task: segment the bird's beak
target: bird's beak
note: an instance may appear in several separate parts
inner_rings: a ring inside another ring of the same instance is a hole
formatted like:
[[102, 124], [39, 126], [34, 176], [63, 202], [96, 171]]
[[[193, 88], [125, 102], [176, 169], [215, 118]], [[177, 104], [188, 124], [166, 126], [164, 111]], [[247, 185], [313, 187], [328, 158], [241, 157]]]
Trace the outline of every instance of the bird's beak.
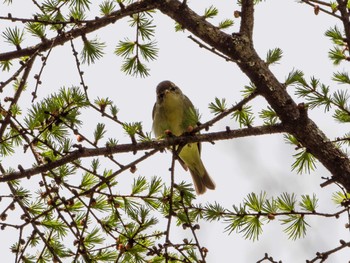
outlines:
[[172, 92], [169, 90], [165, 90], [164, 93], [164, 97], [165, 97]]

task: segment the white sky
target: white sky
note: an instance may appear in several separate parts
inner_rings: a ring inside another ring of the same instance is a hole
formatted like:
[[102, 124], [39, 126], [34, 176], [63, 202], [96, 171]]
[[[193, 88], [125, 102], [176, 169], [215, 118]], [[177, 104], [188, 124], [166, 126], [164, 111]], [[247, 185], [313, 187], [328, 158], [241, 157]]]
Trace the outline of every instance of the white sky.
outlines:
[[[157, 25], [156, 36], [160, 50], [158, 59], [150, 64], [151, 76], [145, 79], [126, 76], [119, 70], [123, 60], [113, 54], [116, 44], [127, 36], [133, 38], [135, 33], [127, 29], [125, 20], [109, 26], [99, 32], [88, 35], [90, 39], [97, 36], [107, 44], [105, 57], [92, 66], [83, 65], [85, 81], [89, 87], [90, 98], [108, 97], [114, 101], [120, 110], [119, 118], [123, 121], [142, 121], [145, 131], [150, 131], [152, 126], [151, 113], [155, 97], [155, 87], [162, 80], [169, 79], [177, 84], [201, 112], [203, 121], [209, 120], [212, 116], [207, 106], [215, 97], [226, 98], [229, 105], [241, 100], [241, 89], [250, 82], [235, 64], [227, 62], [211, 53], [199, 47], [187, 37], [189, 33], [175, 33], [173, 21], [158, 12], [153, 16]], [[298, 175], [290, 169], [293, 160], [294, 148], [284, 143], [282, 135], [263, 136], [218, 142], [214, 145], [203, 144], [202, 158], [209, 172], [216, 182], [217, 190], [208, 192], [196, 200], [203, 203], [216, 201], [230, 209], [233, 203], [237, 205], [251, 192], [267, 191], [271, 196], [286, 192], [299, 194], [309, 194], [316, 193], [319, 198], [319, 211], [331, 212], [336, 210], [331, 201], [332, 192], [339, 189], [333, 186], [320, 190], [321, 176], [330, 176], [320, 165], [318, 170], [309, 175]], [[277, 47], [281, 48], [284, 53], [281, 63], [271, 68], [282, 83], [292, 68], [303, 70], [306, 76], [322, 77], [321, 81], [330, 85], [335, 85], [330, 80], [333, 72], [347, 69], [345, 64], [334, 69], [327, 56], [331, 43], [323, 34], [326, 30], [339, 22], [324, 14], [314, 15], [311, 7], [292, 1], [269, 0], [256, 6], [256, 12], [254, 37], [256, 50], [264, 58], [268, 50]], [[234, 233], [230, 235], [223, 233], [225, 225], [217, 222], [202, 224], [199, 233], [201, 244], [209, 249], [208, 262], [255, 262], [263, 257], [265, 252], [282, 262], [304, 262], [313, 258], [316, 252], [322, 252], [338, 246], [340, 239], [349, 240], [349, 233], [343, 228], [347, 218], [343, 217], [337, 220], [314, 218], [307, 219], [311, 226], [305, 238], [295, 241], [289, 240], [277, 220], [263, 228], [264, 232], [258, 243], [246, 240], [239, 234]], [[80, 85], [69, 43], [62, 47], [56, 48], [50, 57], [42, 78], [43, 85], [39, 89], [38, 95], [41, 99], [62, 86]], [[167, 170], [170, 165], [171, 154], [159, 154], [138, 166], [137, 174], [149, 177], [156, 175], [170, 176]], [[226, 18], [232, 18], [234, 10], [240, 9], [234, 1], [191, 0], [189, 5], [201, 13], [212, 4], [219, 8], [219, 16], [216, 22]], [[330, 137], [346, 133], [348, 126], [336, 124], [331, 118], [325, 117], [321, 110], [310, 114]], [[85, 114], [84, 134], [91, 135], [97, 122], [104, 122], [98, 114]], [[9, 249], [5, 244], [11, 237], [10, 230], [0, 234], [0, 254], [11, 260]], [[121, 142], [130, 142], [120, 127], [110, 126], [107, 137], [115, 137]], [[350, 258], [349, 249], [331, 257], [329, 262], [344, 262]], [[211, 131], [221, 130], [228, 125], [232, 128], [239, 128], [232, 120], [228, 119], [217, 124]], [[178, 167], [177, 181], [191, 181], [190, 176]], [[251, 105], [257, 110], [266, 106], [265, 100], [258, 98]], [[32, 90], [29, 86], [26, 96], [21, 99], [20, 103], [30, 105]], [[31, 12], [32, 3], [28, 0], [28, 8], [14, 9], [13, 16], [23, 12]], [[126, 173], [120, 178], [131, 183], [133, 176]], [[235, 18], [235, 26], [227, 32], [237, 31], [239, 27], [239, 20]], [[0, 52], [10, 49], [0, 41]], [[1, 6], [0, 15], [5, 15], [9, 12]], [[10, 164], [3, 162], [4, 167], [15, 166], [19, 163]], [[0, 73], [0, 80], [4, 79], [5, 73]], [[20, 3], [23, 8], [23, 1], [13, 0]], [[130, 160], [127, 156], [123, 155], [124, 160]], [[27, 40], [26, 45], [34, 44]], [[30, 163], [22, 166], [30, 167]]]

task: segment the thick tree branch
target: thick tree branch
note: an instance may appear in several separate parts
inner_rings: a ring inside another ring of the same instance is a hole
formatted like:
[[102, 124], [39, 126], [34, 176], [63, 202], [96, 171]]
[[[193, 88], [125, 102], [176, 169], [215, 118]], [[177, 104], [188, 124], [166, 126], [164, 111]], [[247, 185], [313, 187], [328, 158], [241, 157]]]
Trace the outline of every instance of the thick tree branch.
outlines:
[[306, 109], [301, 105], [296, 104], [286, 90], [284, 86], [280, 83], [269, 69], [267, 64], [262, 60], [251, 45], [248, 36], [238, 34], [230, 35], [224, 33], [187, 7], [181, 6], [181, 2], [174, 0], [168, 0], [163, 2], [159, 6], [160, 11], [167, 15], [182, 25], [188, 30], [203, 41], [235, 61], [240, 68], [250, 79], [256, 85], [258, 94], [263, 95], [285, 125], [290, 133], [296, 137], [298, 141], [324, 165], [331, 173], [335, 179], [350, 192], [350, 162], [347, 156], [340, 149], [335, 146], [306, 114]]
[[253, 31], [254, 21], [254, 0], [243, 0], [242, 3], [241, 22], [240, 28], [240, 32], [242, 35], [246, 35], [252, 42]]
[[68, 154], [60, 159], [46, 164], [23, 170], [7, 174], [0, 175], [0, 182], [6, 182], [17, 179], [28, 178], [36, 174], [48, 172], [49, 171], [65, 164], [70, 163], [78, 159], [83, 158], [107, 155], [128, 152], [134, 152], [142, 150], [158, 149], [160, 150], [175, 145], [184, 145], [188, 143], [199, 142], [211, 142], [219, 140], [224, 140], [243, 137], [267, 134], [282, 133], [286, 131], [283, 125], [276, 125], [272, 126], [264, 126], [234, 130], [229, 130], [220, 132], [192, 135], [185, 135], [177, 137], [169, 137], [165, 140], [145, 142], [134, 144], [122, 144], [111, 147], [93, 148], [81, 148]]
[[343, 24], [346, 37], [346, 42], [349, 48], [350, 46], [350, 24], [349, 15], [349, 11], [347, 7], [347, 1], [341, 0], [337, 0], [338, 6], [338, 10], [340, 11], [341, 17], [342, 18], [340, 18]]

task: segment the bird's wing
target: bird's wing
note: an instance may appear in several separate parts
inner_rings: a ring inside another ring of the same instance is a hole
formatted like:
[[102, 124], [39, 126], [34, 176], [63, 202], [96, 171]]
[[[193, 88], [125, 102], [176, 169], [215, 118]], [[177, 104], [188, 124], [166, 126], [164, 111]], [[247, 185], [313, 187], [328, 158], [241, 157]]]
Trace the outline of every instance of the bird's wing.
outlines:
[[152, 114], [152, 120], [154, 120], [155, 110], [156, 106], [156, 102], [153, 107]]

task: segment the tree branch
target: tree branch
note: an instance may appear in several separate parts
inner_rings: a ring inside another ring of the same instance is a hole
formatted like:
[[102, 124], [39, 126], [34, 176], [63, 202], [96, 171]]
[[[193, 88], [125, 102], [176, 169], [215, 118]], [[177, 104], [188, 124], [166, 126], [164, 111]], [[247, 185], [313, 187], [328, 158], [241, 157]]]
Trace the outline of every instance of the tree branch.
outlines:
[[252, 40], [253, 35], [254, 17], [254, 0], [243, 0], [242, 3], [241, 19], [240, 32], [242, 35], [246, 35], [249, 39], [251, 42]]
[[111, 13], [110, 15], [102, 17], [94, 20], [81, 27], [75, 28], [67, 32], [63, 32], [58, 36], [45, 41], [33, 46], [9, 52], [4, 53], [0, 53], [0, 61], [5, 61], [26, 56], [30, 56], [36, 52], [42, 52], [59, 45], [62, 45], [70, 40], [87, 34], [97, 30], [110, 24], [114, 23], [118, 20], [138, 12], [147, 11], [155, 8], [157, 1], [151, 0], [146, 0], [142, 1], [138, 1], [124, 8]]
[[184, 145], [188, 143], [199, 142], [211, 142], [219, 140], [224, 140], [243, 137], [267, 134], [282, 133], [286, 131], [283, 125], [275, 125], [273, 126], [263, 126], [234, 130], [229, 130], [221, 132], [191, 135], [185, 135], [177, 137], [167, 137], [165, 140], [145, 142], [134, 144], [122, 144], [110, 147], [94, 148], [84, 148], [82, 147], [77, 150], [70, 153], [58, 160], [31, 168], [19, 171], [1, 175], [0, 178], [0, 182], [6, 182], [27, 177], [28, 178], [36, 174], [43, 173], [63, 165], [74, 161], [80, 158], [94, 157], [127, 152], [134, 152], [143, 150], [158, 149], [160, 150], [173, 145]]
[[12, 99], [11, 104], [6, 112], [6, 116], [4, 118], [1, 122], [0, 131], [0, 140], [2, 138], [7, 126], [10, 122], [11, 116], [11, 108], [15, 105], [16, 105], [19, 99], [22, 92], [25, 88], [28, 77], [31, 70], [37, 54], [33, 54], [25, 63], [26, 66], [19, 84], [18, 88], [15, 93]]
[[340, 240], [340, 245], [337, 247], [328, 251], [324, 252], [317, 252], [315, 258], [311, 260], [306, 260], [307, 263], [311, 263], [316, 262], [319, 260], [322, 260], [319, 262], [324, 262], [330, 255], [339, 251], [345, 248], [349, 248], [350, 246], [350, 242], [345, 242], [344, 240]]
[[346, 42], [348, 47], [350, 47], [350, 24], [349, 15], [349, 11], [347, 7], [347, 1], [339, 0], [337, 0], [338, 5], [338, 9], [340, 12], [341, 16], [340, 20], [341, 20], [343, 24], [346, 37]]
[[[330, 5], [331, 4], [320, 1], [312, 0], [314, 1], [305, 0], [301, 0], [301, 2], [311, 6], [314, 8], [316, 8], [317, 5], [312, 3], [315, 3], [326, 6], [330, 7]], [[321, 7], [319, 7], [319, 9], [320, 11], [332, 16], [333, 16], [341, 20], [342, 19], [341, 16], [338, 15], [333, 12], [331, 12]]]

